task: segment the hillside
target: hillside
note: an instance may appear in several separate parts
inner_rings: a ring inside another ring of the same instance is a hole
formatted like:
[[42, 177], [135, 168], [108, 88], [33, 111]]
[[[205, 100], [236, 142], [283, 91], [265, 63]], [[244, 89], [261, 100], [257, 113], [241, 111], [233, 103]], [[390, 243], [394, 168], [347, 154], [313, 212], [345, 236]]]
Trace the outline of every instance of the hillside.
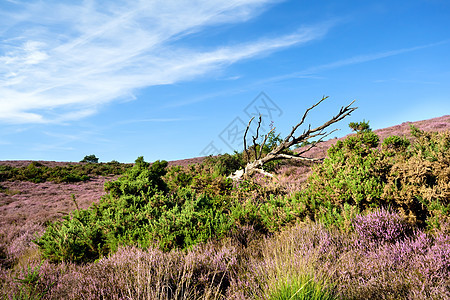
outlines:
[[[3, 292], [15, 294], [26, 286], [30, 295], [36, 292], [36, 281], [29, 282], [30, 264], [35, 266], [46, 257], [40, 291], [46, 293], [46, 284], [58, 283], [52, 291], [48, 299], [57, 299], [70, 292], [70, 299], [79, 299], [73, 285], [88, 299], [102, 298], [104, 289], [109, 295], [129, 293], [140, 299], [142, 286], [138, 284], [132, 293], [127, 286], [136, 282], [135, 274], [157, 281], [145, 288], [148, 298], [167, 299], [170, 291], [149, 291], [164, 284], [183, 294], [186, 287], [195, 292], [186, 299], [208, 299], [211, 290], [227, 299], [230, 294], [236, 299], [268, 298], [266, 288], [276, 292], [285, 288], [278, 285], [279, 276], [294, 276], [286, 265], [296, 260], [295, 271], [306, 275], [285, 283], [289, 295], [310, 282], [323, 288], [323, 292], [357, 299], [378, 298], [387, 291], [395, 298], [412, 297], [421, 299], [446, 293], [450, 296], [450, 285], [444, 281], [450, 272], [449, 206], [448, 133], [442, 135], [422, 133], [410, 136], [410, 124], [426, 132], [450, 132], [450, 120], [450, 115], [374, 130], [381, 140], [393, 135], [404, 137], [402, 146], [409, 143], [408, 139], [417, 143], [402, 148], [397, 146], [380, 151], [366, 137], [378, 140], [371, 130], [341, 138], [344, 142], [330, 151], [330, 158], [318, 167], [305, 185], [305, 180], [311, 173], [311, 164], [282, 164], [275, 166], [275, 180], [258, 175], [248, 181], [230, 182], [226, 177], [231, 164], [239, 155], [208, 158], [202, 157], [174, 161], [150, 164], [138, 157], [133, 167], [127, 166], [126, 176], [119, 178], [122, 164], [87, 164], [63, 162], [1, 161], [0, 188], [0, 282]], [[33, 175], [50, 168], [56, 177], [45, 177], [42, 181], [8, 180], [4, 178], [31, 178], [11, 171], [9, 167], [23, 168], [24, 172]], [[337, 138], [322, 143], [307, 153], [310, 157], [323, 158]], [[111, 273], [106, 280], [101, 279], [110, 267], [127, 269], [119, 283]], [[135, 262], [136, 256], [153, 271], [141, 275], [140, 261]], [[75, 177], [68, 177], [60, 167], [72, 168]], [[83, 276], [92, 276], [91, 285], [85, 286]], [[426, 280], [418, 271], [428, 265]], [[277, 285], [263, 288], [258, 280]], [[166, 278], [164, 274], [174, 274], [180, 279]], [[39, 247], [31, 241], [41, 236]], [[307, 265], [314, 270], [309, 273], [302, 269]], [[155, 263], [154, 255], [166, 263]], [[326, 275], [317, 279], [315, 272]], [[328, 285], [328, 280], [335, 282], [336, 286]], [[279, 254], [286, 261], [277, 261]], [[376, 265], [366, 270], [368, 264]], [[256, 274], [254, 279], [246, 274]], [[389, 205], [393, 210], [384, 210]]]
[[[25, 181], [21, 182], [2, 182], [1, 185], [9, 192], [0, 191], [0, 227], [5, 224], [13, 222], [19, 226], [37, 220], [44, 222], [52, 220], [66, 214], [75, 208], [71, 195], [75, 195], [79, 208], [87, 208], [94, 202], [98, 201], [104, 193], [103, 185], [105, 181], [117, 178], [117, 176], [103, 177], [99, 176], [85, 182], [58, 184], [52, 182], [34, 183]], [[399, 125], [381, 129], [373, 130], [382, 139], [392, 135], [409, 136], [410, 124], [422, 130], [429, 131], [443, 131], [450, 130], [450, 115], [414, 122], [405, 122]], [[278, 172], [280, 182], [290, 182], [292, 189], [296, 189], [306, 178], [310, 171], [310, 167], [305, 166], [281, 168]], [[338, 140], [330, 139], [313, 148], [306, 156], [317, 158], [324, 157], [328, 148]], [[201, 163], [206, 157], [199, 157], [168, 162], [170, 166], [186, 166], [190, 164]], [[0, 161], [0, 165], [6, 165], [16, 167], [26, 167], [33, 161]], [[48, 167], [65, 166], [69, 164], [82, 164], [75, 162], [38, 161]], [[291, 182], [295, 176], [294, 184]]]

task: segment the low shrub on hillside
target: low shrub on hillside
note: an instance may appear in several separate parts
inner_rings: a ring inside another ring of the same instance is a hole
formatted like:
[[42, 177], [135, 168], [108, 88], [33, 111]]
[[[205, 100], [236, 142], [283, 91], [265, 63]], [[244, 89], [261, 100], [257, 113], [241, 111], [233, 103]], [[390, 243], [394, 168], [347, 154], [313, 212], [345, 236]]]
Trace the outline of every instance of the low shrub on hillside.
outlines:
[[[96, 204], [85, 210], [78, 210], [49, 226], [43, 236], [35, 242], [40, 246], [45, 258], [55, 261], [87, 262], [95, 260], [116, 251], [120, 245], [136, 245], [142, 248], [156, 246], [163, 250], [186, 249], [203, 242], [243, 234], [245, 228], [252, 228], [259, 234], [266, 234], [277, 230], [292, 220], [292, 215], [280, 219], [275, 216], [284, 212], [278, 211], [279, 201], [284, 201], [282, 196], [273, 196], [281, 192], [277, 186], [264, 186], [255, 182], [246, 181], [234, 187], [232, 181], [224, 176], [215, 174], [217, 170], [209, 163], [183, 168], [174, 166], [167, 171], [167, 161], [157, 161], [150, 165], [141, 157], [136, 160], [136, 164], [121, 177], [115, 181], [105, 183], [106, 195]], [[245, 244], [246, 236], [239, 237]]]
[[16, 180], [21, 181], [28, 181], [38, 183], [49, 181], [57, 183], [64, 183], [85, 181], [89, 180], [92, 176], [98, 176], [119, 175], [124, 173], [130, 166], [127, 164], [123, 164], [112, 162], [108, 163], [94, 164], [92, 163], [62, 166], [49, 167], [37, 162], [32, 162], [27, 166], [18, 168], [5, 165], [0, 166], [0, 181], [4, 181], [8, 180], [12, 181]]
[[439, 226], [442, 220], [448, 219], [450, 211], [450, 159], [450, 133], [426, 133], [412, 128], [415, 137], [412, 142], [400, 137], [390, 137], [385, 140], [380, 149], [378, 136], [367, 128], [364, 129], [329, 148], [327, 157], [322, 164], [316, 166], [313, 173], [308, 179], [308, 186], [294, 197], [304, 208], [304, 217], [330, 224], [343, 224], [351, 210], [353, 214], [372, 210], [378, 207], [388, 207], [400, 213], [411, 225], [428, 226]]
[[231, 225], [226, 213], [229, 209], [229, 204], [226, 199], [219, 197], [211, 197], [204, 193], [199, 195], [189, 187], [182, 187], [172, 193], [168, 193], [168, 187], [162, 178], [166, 173], [167, 161], [157, 161], [150, 165], [141, 157], [136, 160], [134, 167], [116, 181], [105, 183], [105, 190], [109, 193], [101, 199], [99, 204], [95, 204], [87, 210], [77, 210], [63, 220], [50, 225], [44, 234], [36, 243], [41, 247], [43, 256], [53, 261], [64, 261], [83, 262], [95, 260], [117, 250], [119, 245], [138, 245], [145, 248], [151, 245], [157, 245], [164, 250], [169, 250], [175, 248], [186, 248], [212, 238], [220, 237], [229, 231]]
[[388, 204], [393, 203], [402, 214], [406, 218], [412, 223], [427, 224], [432, 228], [450, 222], [450, 132], [438, 133], [432, 133], [415, 130], [415, 139], [403, 154], [398, 154], [396, 159], [392, 164], [382, 196]]

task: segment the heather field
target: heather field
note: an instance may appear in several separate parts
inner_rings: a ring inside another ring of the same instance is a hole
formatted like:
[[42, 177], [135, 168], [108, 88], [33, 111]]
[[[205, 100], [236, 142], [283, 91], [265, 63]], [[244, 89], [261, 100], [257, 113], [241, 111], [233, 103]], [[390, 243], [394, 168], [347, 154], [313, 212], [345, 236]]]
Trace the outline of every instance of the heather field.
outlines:
[[450, 115], [434, 119], [404, 124], [378, 130], [360, 129], [345, 138], [328, 140], [311, 149], [306, 156], [325, 159], [319, 163], [297, 163], [275, 162], [267, 166], [266, 171], [276, 175], [272, 178], [258, 175], [237, 182], [226, 177], [245, 164], [244, 153], [189, 159], [171, 162], [157, 161], [150, 164], [140, 156], [132, 166], [115, 162], [101, 164], [18, 161], [0, 161], [0, 299], [450, 299]]

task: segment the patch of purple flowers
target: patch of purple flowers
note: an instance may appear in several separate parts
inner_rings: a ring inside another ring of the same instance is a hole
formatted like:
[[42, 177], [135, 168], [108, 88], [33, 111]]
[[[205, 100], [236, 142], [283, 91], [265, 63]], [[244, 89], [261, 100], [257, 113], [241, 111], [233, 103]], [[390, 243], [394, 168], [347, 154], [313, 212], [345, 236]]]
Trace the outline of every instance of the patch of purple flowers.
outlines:
[[411, 229], [405, 221], [397, 214], [384, 209], [379, 209], [367, 215], [359, 215], [354, 219], [353, 226], [359, 238], [361, 244], [370, 245], [384, 243], [393, 243], [407, 236]]

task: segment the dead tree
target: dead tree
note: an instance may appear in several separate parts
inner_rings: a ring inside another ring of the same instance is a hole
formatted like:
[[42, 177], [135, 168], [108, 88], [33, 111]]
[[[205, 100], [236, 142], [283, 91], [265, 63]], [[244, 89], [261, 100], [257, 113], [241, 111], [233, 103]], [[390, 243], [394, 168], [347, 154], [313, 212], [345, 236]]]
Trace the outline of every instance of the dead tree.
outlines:
[[[324, 97], [315, 104], [306, 110], [300, 122], [294, 126], [291, 131], [282, 142], [262, 158], [263, 148], [269, 135], [275, 128], [272, 128], [271, 131], [264, 136], [263, 141], [259, 146], [256, 141], [259, 137], [259, 132], [261, 124], [261, 115], [259, 119], [256, 132], [256, 136], [252, 136], [254, 156], [253, 161], [248, 161], [245, 168], [237, 171], [229, 177], [235, 180], [237, 180], [245, 176], [250, 176], [256, 173], [260, 173], [272, 177], [273, 175], [263, 170], [262, 167], [268, 162], [276, 160], [290, 160], [313, 161], [317, 161], [322, 160], [301, 156], [310, 150], [323, 140], [327, 136], [328, 136], [338, 129], [328, 132], [324, 131], [326, 128], [350, 115], [358, 107], [350, 107], [355, 101], [346, 106], [341, 108], [338, 114], [320, 126], [312, 129], [310, 124], [307, 130], [304, 130], [302, 134], [296, 137], [295, 133], [300, 126], [304, 123], [308, 113], [322, 102], [328, 98], [328, 96]], [[319, 139], [313, 142], [304, 150], [295, 154], [286, 154], [285, 152], [291, 147], [318, 137]], [[251, 124], [254, 118], [254, 116], [249, 122], [244, 134], [244, 148], [247, 158], [250, 158], [246, 143], [246, 137]]]

